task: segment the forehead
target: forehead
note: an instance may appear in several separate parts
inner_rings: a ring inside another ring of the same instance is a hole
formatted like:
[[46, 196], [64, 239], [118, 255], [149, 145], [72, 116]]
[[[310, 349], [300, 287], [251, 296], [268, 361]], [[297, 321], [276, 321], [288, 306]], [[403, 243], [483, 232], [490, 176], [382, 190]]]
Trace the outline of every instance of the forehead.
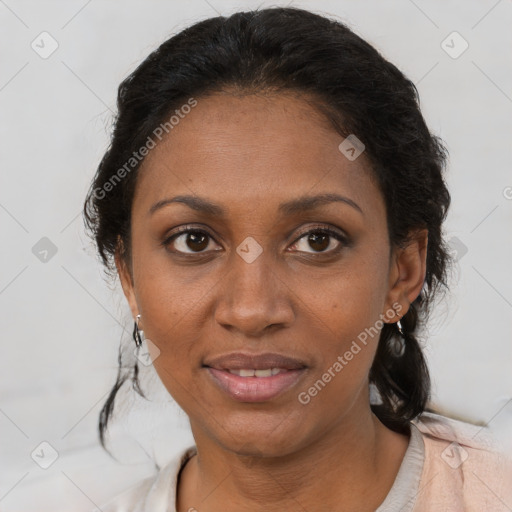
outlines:
[[269, 208], [271, 204], [310, 194], [331, 192], [340, 193], [369, 208], [382, 206], [382, 201], [367, 159], [362, 155], [353, 161], [348, 160], [337, 148], [343, 139], [311, 102], [304, 98], [289, 94], [236, 96], [231, 94], [216, 94], [197, 99], [197, 105], [179, 121], [146, 157], [140, 169], [134, 203], [147, 209], [155, 202], [179, 194], [191, 194], [210, 198], [234, 211], [238, 207]]

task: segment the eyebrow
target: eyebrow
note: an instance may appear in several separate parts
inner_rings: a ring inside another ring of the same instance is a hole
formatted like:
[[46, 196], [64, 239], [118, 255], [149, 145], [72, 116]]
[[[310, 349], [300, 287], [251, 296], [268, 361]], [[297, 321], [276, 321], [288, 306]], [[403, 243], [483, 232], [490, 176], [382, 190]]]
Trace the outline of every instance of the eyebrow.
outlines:
[[[347, 197], [332, 193], [327, 193], [314, 196], [303, 196], [280, 204], [278, 208], [279, 212], [285, 215], [290, 215], [305, 212], [333, 202], [341, 202], [346, 204], [357, 210], [362, 214], [364, 214], [360, 206], [351, 199]], [[160, 200], [150, 208], [149, 213], [151, 215], [160, 209], [171, 204], [176, 203], [184, 204], [197, 211], [212, 216], [224, 217], [226, 213], [224, 208], [204, 198], [191, 195], [180, 195], [172, 198]]]

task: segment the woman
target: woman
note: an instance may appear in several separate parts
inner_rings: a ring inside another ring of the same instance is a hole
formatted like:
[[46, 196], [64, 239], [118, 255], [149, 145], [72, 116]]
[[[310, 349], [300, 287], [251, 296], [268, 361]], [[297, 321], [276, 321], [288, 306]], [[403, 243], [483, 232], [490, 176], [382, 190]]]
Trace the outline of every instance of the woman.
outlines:
[[[85, 217], [106, 267], [118, 274], [134, 319], [134, 346], [147, 345], [157, 372], [167, 390], [188, 415], [195, 443], [158, 473], [102, 507], [103, 511], [352, 511], [511, 510], [511, 465], [495, 448], [485, 430], [433, 414], [427, 408], [430, 390], [429, 376], [418, 338], [436, 293], [446, 287], [449, 256], [441, 231], [451, 199], [442, 176], [447, 154], [442, 142], [430, 133], [421, 114], [415, 87], [400, 71], [343, 24], [297, 8], [272, 8], [201, 21], [164, 42], [119, 86], [117, 118], [110, 147], [102, 160], [85, 203]], [[136, 362], [130, 374], [121, 372], [99, 420], [102, 443], [117, 390], [130, 376], [139, 393]]]

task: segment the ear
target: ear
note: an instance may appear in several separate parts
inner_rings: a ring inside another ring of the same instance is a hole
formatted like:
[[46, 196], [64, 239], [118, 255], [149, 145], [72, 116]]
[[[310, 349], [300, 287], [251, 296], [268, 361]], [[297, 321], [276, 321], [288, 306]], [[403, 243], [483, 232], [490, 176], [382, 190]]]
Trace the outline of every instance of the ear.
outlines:
[[[428, 240], [428, 229], [421, 229], [413, 232], [409, 243], [404, 247], [400, 247], [394, 248], [391, 256], [389, 276], [389, 288], [386, 303], [387, 310], [392, 309], [396, 309], [400, 316], [404, 316], [408, 310], [410, 305], [419, 295], [423, 286], [426, 273], [426, 263]], [[401, 309], [397, 306], [400, 305]]]
[[121, 253], [122, 251], [122, 243], [115, 252], [115, 263], [124, 294], [127, 300], [132, 313], [134, 319], [139, 313], [139, 311], [135, 295], [133, 279], [131, 271]]

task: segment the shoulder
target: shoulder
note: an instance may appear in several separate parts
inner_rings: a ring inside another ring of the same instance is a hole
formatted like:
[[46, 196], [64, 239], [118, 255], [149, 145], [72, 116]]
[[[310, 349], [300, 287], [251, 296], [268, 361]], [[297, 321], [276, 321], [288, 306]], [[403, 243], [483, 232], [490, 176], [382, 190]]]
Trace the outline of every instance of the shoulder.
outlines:
[[143, 512], [144, 498], [148, 493], [156, 478], [156, 476], [152, 476], [147, 478], [126, 490], [98, 508], [104, 512]]
[[172, 458], [168, 464], [157, 473], [141, 481], [110, 500], [99, 508], [103, 512], [163, 512], [168, 510], [168, 504], [174, 505], [176, 496], [176, 488], [179, 472], [188, 459], [196, 453], [196, 446], [189, 446]]
[[509, 511], [512, 504], [512, 460], [502, 449], [487, 427], [475, 425], [432, 413], [424, 413], [411, 423], [421, 432], [425, 450], [424, 464], [415, 512], [426, 510], [470, 511], [492, 510], [496, 512]]

